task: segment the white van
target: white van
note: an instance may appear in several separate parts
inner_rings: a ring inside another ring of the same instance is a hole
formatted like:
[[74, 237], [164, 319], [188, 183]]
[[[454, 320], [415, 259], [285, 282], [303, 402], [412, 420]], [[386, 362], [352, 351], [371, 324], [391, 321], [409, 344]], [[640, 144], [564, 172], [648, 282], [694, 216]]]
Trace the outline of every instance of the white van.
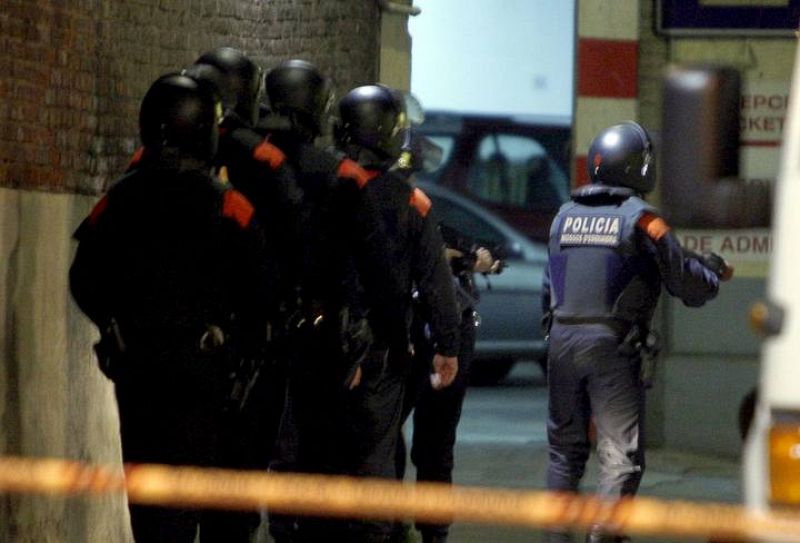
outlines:
[[772, 226], [773, 246], [765, 301], [754, 303], [750, 318], [753, 328], [763, 337], [760, 372], [754, 414], [748, 428], [743, 458], [744, 504], [756, 515], [780, 511], [798, 512], [800, 507], [800, 234], [800, 214], [796, 211], [800, 198], [800, 55], [796, 58], [777, 185], [772, 187], [747, 184], [735, 178], [738, 135], [739, 77], [731, 69], [702, 67], [672, 67], [667, 75], [664, 90], [664, 107], [662, 177], [667, 197], [664, 207], [674, 225], [696, 225], [697, 221], [710, 228]]

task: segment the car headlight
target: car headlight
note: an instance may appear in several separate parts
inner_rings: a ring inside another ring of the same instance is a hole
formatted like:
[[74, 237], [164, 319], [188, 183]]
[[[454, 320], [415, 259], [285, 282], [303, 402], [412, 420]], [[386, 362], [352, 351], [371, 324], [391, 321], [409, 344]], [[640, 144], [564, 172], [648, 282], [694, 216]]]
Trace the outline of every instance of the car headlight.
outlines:
[[770, 500], [773, 505], [780, 506], [800, 506], [800, 413], [792, 413], [782, 412], [773, 414], [773, 423], [769, 431], [769, 465], [770, 487]]

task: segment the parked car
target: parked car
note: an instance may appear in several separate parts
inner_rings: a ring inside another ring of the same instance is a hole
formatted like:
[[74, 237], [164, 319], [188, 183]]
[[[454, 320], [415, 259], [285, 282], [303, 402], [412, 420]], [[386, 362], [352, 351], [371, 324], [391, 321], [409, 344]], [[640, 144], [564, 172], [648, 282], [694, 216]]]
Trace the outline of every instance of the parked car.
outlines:
[[500, 247], [505, 254], [506, 267], [500, 274], [487, 276], [477, 275], [475, 280], [481, 294], [477, 309], [480, 316], [471, 381], [476, 384], [487, 384], [503, 379], [518, 360], [531, 360], [539, 362], [544, 372], [546, 348], [540, 327], [542, 313], [540, 297], [544, 270], [547, 263], [547, 246], [531, 240], [494, 213], [466, 198], [438, 184], [419, 181], [418, 185], [431, 199], [435, 216], [444, 224], [487, 247]]
[[569, 173], [571, 137], [571, 124], [569, 119], [557, 117], [528, 117], [524, 118], [470, 115], [425, 111], [424, 121], [417, 129], [444, 150], [442, 164], [435, 171], [419, 173], [419, 179], [440, 184], [491, 210], [532, 240], [546, 242], [550, 224], [561, 204], [568, 199], [570, 186]]

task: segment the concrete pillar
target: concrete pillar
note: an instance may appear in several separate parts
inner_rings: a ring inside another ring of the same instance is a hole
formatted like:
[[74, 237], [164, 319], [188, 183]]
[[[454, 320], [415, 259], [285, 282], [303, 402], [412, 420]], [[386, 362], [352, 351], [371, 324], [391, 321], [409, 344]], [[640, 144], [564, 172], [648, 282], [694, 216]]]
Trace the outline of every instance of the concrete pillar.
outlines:
[[615, 0], [611, 2], [600, 2], [596, 0], [578, 0], [577, 18], [576, 75], [576, 104], [574, 116], [573, 154], [574, 160], [573, 183], [579, 185], [589, 180], [586, 166], [588, 147], [595, 134], [603, 128], [623, 120], [637, 120], [637, 72], [639, 25], [639, 2], [635, 0]]
[[411, 39], [408, 29], [408, 20], [416, 11], [411, 5], [411, 0], [404, 0], [400, 2], [378, 2], [382, 5], [381, 17], [379, 82], [388, 86], [404, 90], [410, 90], [411, 74]]
[[[3, 450], [10, 454], [37, 457], [53, 456], [105, 464], [120, 463], [119, 425], [112, 385], [99, 371], [91, 346], [97, 337], [97, 330], [78, 310], [69, 294], [67, 279], [74, 248], [71, 234], [94, 203], [95, 197], [0, 189], [0, 207], [3, 211], [3, 227], [0, 233], [0, 257], [6, 265], [5, 272], [0, 278], [1, 308], [4, 325], [0, 342], [4, 347], [0, 393], [4, 431], [0, 434]], [[8, 517], [0, 531], [0, 540], [44, 541], [57, 535], [67, 541], [129, 541], [125, 501], [123, 495], [99, 499], [79, 498], [47, 498], [31, 496], [9, 496], [2, 505]]]

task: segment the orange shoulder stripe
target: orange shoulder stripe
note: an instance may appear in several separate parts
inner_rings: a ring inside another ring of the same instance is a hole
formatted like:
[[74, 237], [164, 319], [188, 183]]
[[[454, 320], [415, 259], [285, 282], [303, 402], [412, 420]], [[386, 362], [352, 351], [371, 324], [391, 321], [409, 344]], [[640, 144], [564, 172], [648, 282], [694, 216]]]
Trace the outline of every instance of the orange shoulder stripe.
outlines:
[[235, 220], [239, 225], [243, 229], [248, 227], [254, 214], [254, 207], [242, 194], [233, 189], [225, 191], [223, 199], [222, 216]]
[[364, 188], [369, 181], [377, 177], [379, 172], [375, 171], [367, 171], [356, 162], [351, 159], [343, 159], [339, 164], [337, 171], [337, 176], [341, 178], [345, 178], [354, 180], [359, 188], [360, 189]]
[[137, 166], [142, 160], [144, 156], [145, 152], [145, 146], [141, 146], [136, 149], [129, 162], [127, 168], [129, 170]]
[[267, 163], [273, 169], [277, 169], [286, 159], [286, 155], [277, 147], [265, 140], [256, 146], [253, 152], [253, 155], [256, 160]]
[[409, 204], [413, 207], [424, 217], [428, 214], [432, 206], [432, 203], [428, 196], [419, 188], [414, 188], [410, 197]]
[[637, 222], [637, 226], [641, 228], [650, 238], [656, 241], [660, 240], [665, 235], [670, 231], [669, 225], [661, 218], [651, 213], [645, 212], [639, 219]]
[[95, 205], [90, 214], [88, 219], [89, 221], [89, 225], [95, 226], [106, 209], [108, 205], [108, 198], [105, 194]]

